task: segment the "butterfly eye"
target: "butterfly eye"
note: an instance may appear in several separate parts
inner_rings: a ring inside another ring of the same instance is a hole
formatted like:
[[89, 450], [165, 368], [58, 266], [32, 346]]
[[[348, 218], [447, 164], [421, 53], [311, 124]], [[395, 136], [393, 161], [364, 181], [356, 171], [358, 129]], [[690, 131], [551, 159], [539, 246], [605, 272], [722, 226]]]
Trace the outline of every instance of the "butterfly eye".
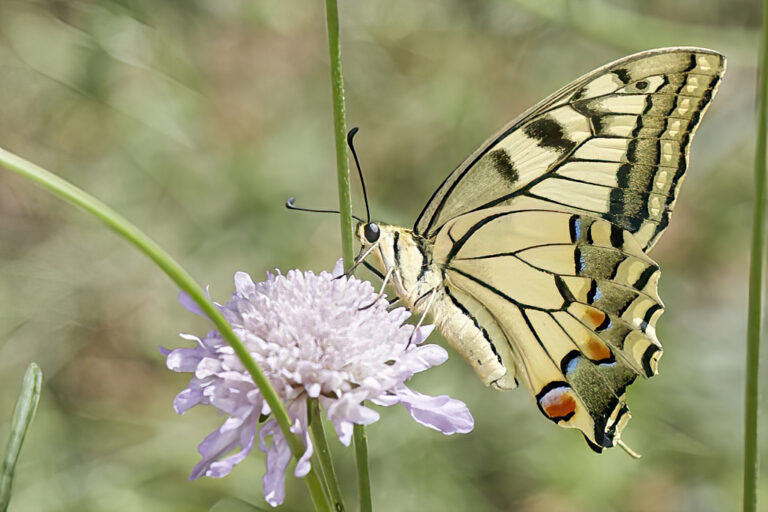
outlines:
[[380, 234], [379, 228], [376, 224], [372, 223], [367, 223], [364, 228], [364, 235], [367, 241], [372, 244], [378, 241]]

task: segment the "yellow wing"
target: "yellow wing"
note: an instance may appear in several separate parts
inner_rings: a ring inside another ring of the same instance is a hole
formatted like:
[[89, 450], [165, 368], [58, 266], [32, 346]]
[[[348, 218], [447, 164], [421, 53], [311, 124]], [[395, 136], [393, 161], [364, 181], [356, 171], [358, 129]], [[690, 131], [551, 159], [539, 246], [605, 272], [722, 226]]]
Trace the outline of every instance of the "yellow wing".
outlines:
[[645, 252], [653, 245], [666, 227], [687, 167], [689, 147], [697, 126], [715, 94], [725, 68], [725, 57], [713, 51], [697, 48], [666, 48], [639, 53], [614, 62], [590, 73], [563, 88], [525, 113], [487, 141], [446, 179], [427, 204], [415, 224], [414, 233], [432, 240], [447, 222], [460, 215], [496, 206], [510, 205], [519, 208], [558, 209], [586, 214], [607, 220], [632, 234]]
[[527, 387], [545, 416], [564, 427], [580, 429], [595, 450], [614, 446], [630, 416], [625, 401], [625, 389], [638, 376], [654, 376], [662, 350], [655, 334], [655, 324], [664, 307], [657, 294], [658, 267], [645, 253], [634, 235], [600, 218], [558, 211], [517, 209], [509, 207], [495, 207], [460, 216], [444, 225], [437, 236], [433, 252], [435, 263], [443, 268], [445, 292], [483, 331], [505, 360], [503, 365]]

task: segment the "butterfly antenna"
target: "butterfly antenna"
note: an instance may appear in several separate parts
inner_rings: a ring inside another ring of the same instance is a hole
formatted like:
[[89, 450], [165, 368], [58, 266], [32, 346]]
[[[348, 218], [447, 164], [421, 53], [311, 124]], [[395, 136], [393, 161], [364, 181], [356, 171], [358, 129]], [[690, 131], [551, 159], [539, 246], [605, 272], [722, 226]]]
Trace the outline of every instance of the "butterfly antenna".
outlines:
[[[306, 208], [294, 206], [295, 198], [291, 197], [285, 202], [285, 207], [290, 210], [299, 211], [321, 213], [329, 213], [338, 214], [341, 213], [337, 210], [313, 209]], [[362, 219], [354, 215], [351, 216], [359, 222], [364, 222]]]
[[359, 129], [358, 127], [353, 127], [348, 133], [347, 138], [347, 142], [350, 149], [353, 155], [360, 178], [366, 208], [367, 216], [367, 223], [371, 223], [371, 218], [365, 182], [362, 171], [360, 166], [358, 157], [355, 149], [353, 140]]

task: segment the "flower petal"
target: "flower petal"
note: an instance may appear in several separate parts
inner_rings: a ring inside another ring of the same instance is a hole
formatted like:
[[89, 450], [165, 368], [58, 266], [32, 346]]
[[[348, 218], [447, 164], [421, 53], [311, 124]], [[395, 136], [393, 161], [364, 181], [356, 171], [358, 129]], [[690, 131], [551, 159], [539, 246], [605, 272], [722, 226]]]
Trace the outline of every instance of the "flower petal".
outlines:
[[[283, 502], [285, 495], [285, 488], [284, 483], [286, 470], [291, 458], [291, 452], [288, 444], [274, 419], [270, 419], [265, 424], [260, 431], [260, 449], [268, 454], [266, 459], [267, 470], [262, 480], [266, 500], [273, 508], [279, 505]], [[265, 438], [272, 435], [272, 442], [267, 448]]]
[[221, 370], [221, 364], [219, 360], [211, 357], [205, 357], [200, 359], [194, 369], [195, 377], [199, 379], [203, 379], [214, 375]]
[[178, 301], [184, 308], [193, 313], [202, 316], [206, 316], [199, 307], [199, 306], [185, 291], [180, 291], [178, 295]]
[[247, 298], [247, 297], [255, 292], [256, 287], [250, 275], [244, 272], [236, 272], [234, 278], [235, 289], [238, 295], [242, 296]]
[[174, 400], [174, 409], [179, 414], [183, 414], [188, 410], [197, 405], [205, 402], [204, 396], [200, 390], [187, 388], [177, 395]]
[[297, 477], [303, 477], [307, 475], [311, 469], [311, 465], [310, 460], [313, 453], [313, 445], [308, 430], [303, 431], [306, 448], [305, 452], [297, 462], [294, 471], [294, 475]]
[[[235, 465], [243, 460], [252, 449], [255, 432], [255, 421], [252, 417], [248, 422], [244, 423], [240, 429], [226, 429], [224, 425], [207, 436], [203, 442], [199, 445], [198, 450], [203, 458], [194, 468], [189, 478], [193, 480], [205, 475], [211, 477], [219, 478], [227, 475]], [[239, 446], [243, 449], [229, 457], [221, 458], [226, 454]]]
[[361, 400], [341, 399], [337, 400], [331, 399], [321, 396], [319, 399], [322, 406], [327, 412], [328, 417], [332, 422], [339, 438], [340, 442], [346, 446], [349, 446], [353, 430], [353, 424], [367, 425], [373, 423], [379, 419], [379, 414], [375, 411], [361, 404]]
[[413, 333], [411, 341], [412, 344], [419, 345], [428, 338], [427, 337], [433, 332], [435, 326], [430, 324], [431, 325], [423, 325]]
[[446, 350], [438, 345], [432, 344], [411, 348], [403, 354], [398, 362], [398, 367], [409, 372], [408, 378], [414, 374], [442, 364], [448, 359], [448, 354]]
[[170, 351], [166, 357], [166, 365], [168, 369], [178, 372], [194, 372], [201, 360], [205, 355], [205, 351], [199, 347], [193, 348], [181, 348]]
[[252, 451], [255, 434], [255, 425], [252, 421], [248, 427], [241, 428], [236, 431], [240, 433], [240, 439], [239, 444], [243, 447], [241, 451], [223, 459], [211, 463], [206, 475], [210, 477], [219, 478], [226, 476], [231, 471], [234, 466], [243, 460]]
[[447, 435], [470, 432], [474, 426], [474, 420], [466, 405], [462, 402], [445, 395], [437, 396], [429, 396], [411, 390], [404, 386], [396, 392], [401, 402], [415, 420], [421, 424], [439, 431]]
[[331, 275], [335, 278], [341, 276], [344, 272], [343, 259], [338, 259], [331, 273]]

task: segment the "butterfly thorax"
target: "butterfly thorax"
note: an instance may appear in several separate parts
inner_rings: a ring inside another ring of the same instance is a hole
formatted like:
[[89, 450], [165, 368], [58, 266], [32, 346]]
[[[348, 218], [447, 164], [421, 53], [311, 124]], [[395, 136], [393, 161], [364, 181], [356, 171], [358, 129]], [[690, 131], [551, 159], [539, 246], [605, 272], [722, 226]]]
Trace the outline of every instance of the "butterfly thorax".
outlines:
[[378, 231], [375, 243], [366, 239], [365, 225], [361, 224], [357, 230], [358, 237], [363, 246], [363, 251], [371, 250], [392, 283], [398, 296], [407, 308], [418, 314], [428, 314], [453, 348], [469, 362], [483, 383], [499, 389], [511, 389], [517, 386], [511, 360], [506, 367], [488, 338], [489, 334], [472, 318], [454, 293], [448, 292], [443, 257], [436, 257], [434, 242], [402, 227], [384, 224], [376, 224]]

